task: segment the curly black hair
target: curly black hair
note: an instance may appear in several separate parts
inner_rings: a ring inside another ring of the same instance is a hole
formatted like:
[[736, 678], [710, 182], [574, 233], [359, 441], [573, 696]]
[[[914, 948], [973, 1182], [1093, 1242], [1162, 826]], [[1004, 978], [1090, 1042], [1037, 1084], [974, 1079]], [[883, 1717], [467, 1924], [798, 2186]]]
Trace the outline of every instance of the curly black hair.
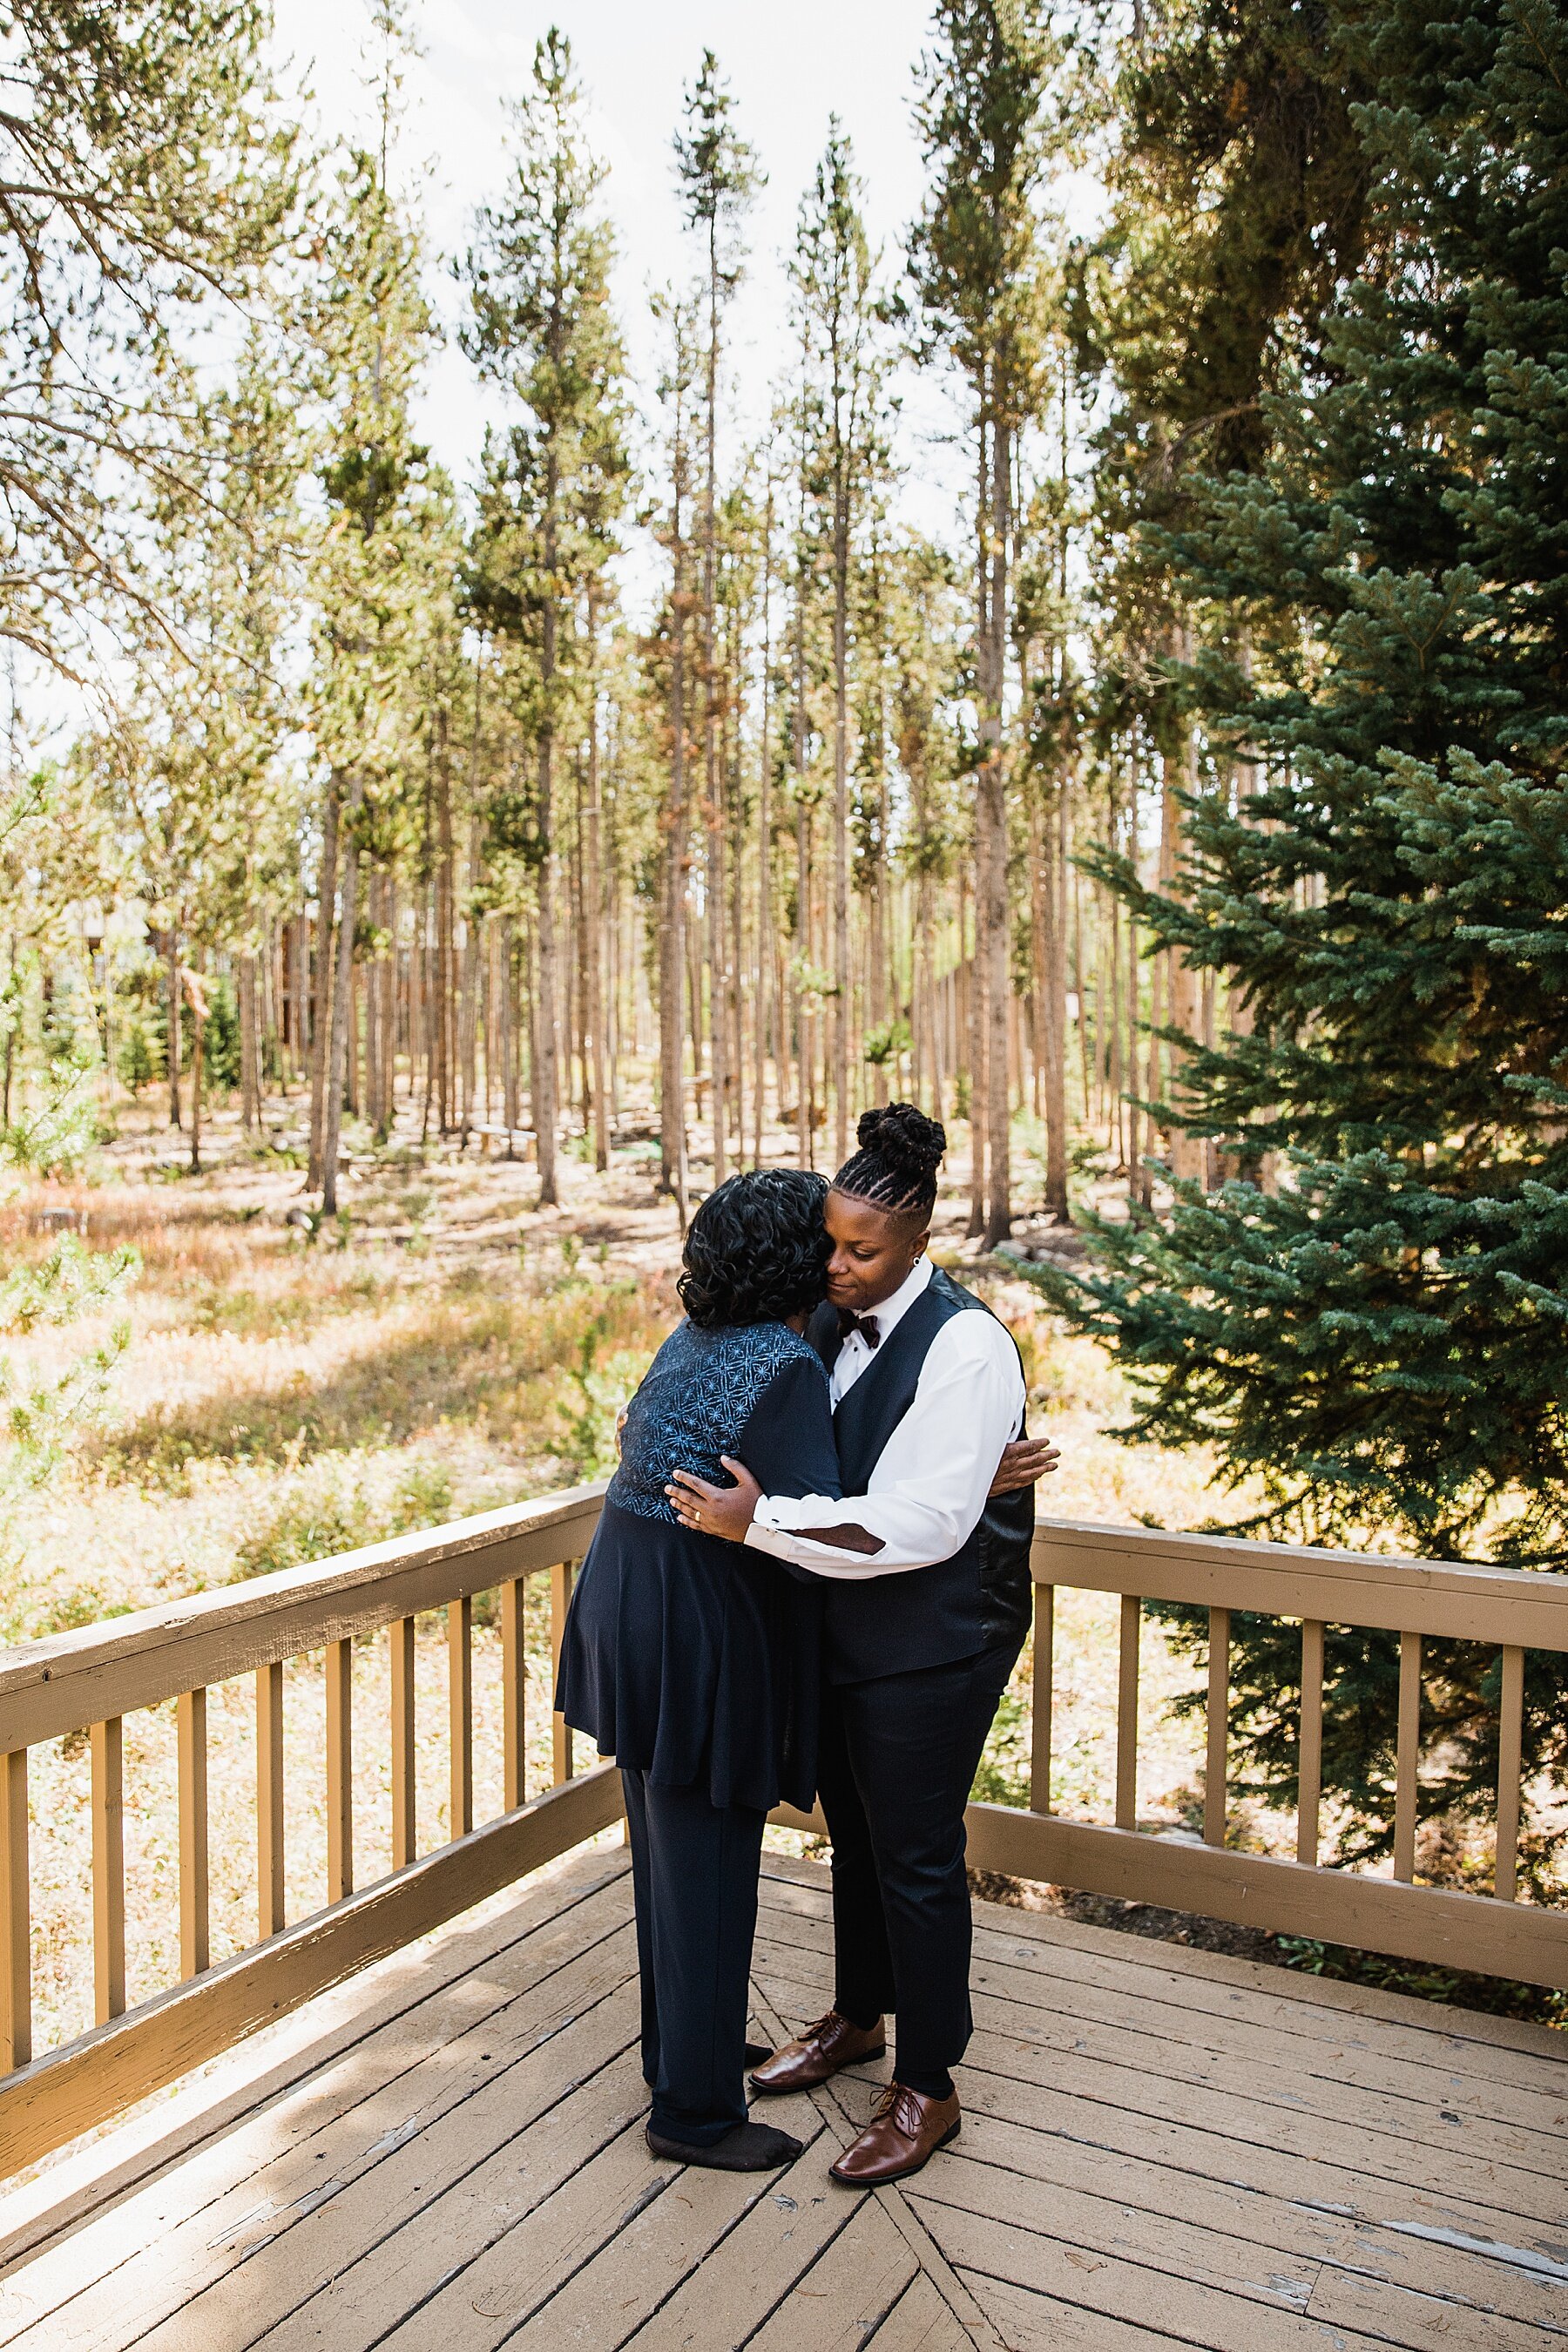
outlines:
[[822, 1176], [792, 1168], [748, 1171], [730, 1178], [701, 1202], [687, 1233], [678, 1291], [690, 1323], [705, 1329], [778, 1319], [816, 1307], [824, 1297], [830, 1245], [822, 1216], [827, 1184]]
[[909, 1103], [892, 1103], [865, 1111], [858, 1123], [858, 1148], [833, 1180], [834, 1190], [898, 1215], [929, 1217], [937, 1200], [937, 1173], [946, 1149], [944, 1128]]

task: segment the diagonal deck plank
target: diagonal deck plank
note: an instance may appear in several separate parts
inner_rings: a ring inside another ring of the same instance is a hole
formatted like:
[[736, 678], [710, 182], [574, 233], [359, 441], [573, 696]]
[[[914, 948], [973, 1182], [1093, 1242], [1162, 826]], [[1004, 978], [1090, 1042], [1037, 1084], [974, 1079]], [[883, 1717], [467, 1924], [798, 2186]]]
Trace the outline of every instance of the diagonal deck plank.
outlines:
[[[64, 2305], [72, 2352], [128, 2352], [132, 2342], [157, 2352], [179, 2342], [193, 2307], [217, 2332], [253, 2308], [252, 2263], [265, 2252], [270, 2272], [291, 2282], [331, 2274], [347, 2227], [374, 2228], [421, 2200], [427, 2155], [444, 2123], [480, 2090], [511, 2093], [520, 2123], [552, 2105], [558, 2076], [573, 2063], [590, 2069], [622, 2047], [633, 2028], [631, 2008], [619, 2016], [605, 2003], [629, 1986], [635, 1957], [625, 1919], [578, 1960], [558, 1959], [541, 1982], [494, 2005], [476, 2024], [458, 2015], [436, 2033], [426, 2014], [420, 2053], [363, 2097], [353, 2065], [340, 2070], [339, 2107], [312, 2118], [315, 2128], [219, 2200], [177, 2210], [165, 2229], [90, 2289]], [[128, 2305], [142, 2315], [141, 2333], [128, 2336], [123, 2315]], [[466, 2117], [455, 2145], [466, 2140]]]
[[[874, 2198], [851, 2202], [839, 2195], [833, 2235], [748, 2342], [748, 2352], [857, 2352], [869, 2339], [891, 2352], [899, 2337], [883, 2333], [921, 2274], [907, 2244]], [[700, 2346], [703, 2336], [660, 2335], [660, 2345]], [[946, 2311], [937, 2297], [937, 2313], [926, 2308], [924, 2339], [931, 2343], [939, 2313]], [[948, 2312], [949, 2342], [963, 2345], [967, 2340]], [[725, 2346], [734, 2342], [733, 2332], [729, 2330], [705, 2340]], [[650, 2334], [641, 2352], [655, 2352]]]
[[[966, 2352], [973, 2342], [927, 2276], [919, 2275], [872, 2334], [859, 2337], [860, 2344], [874, 2344], [878, 2352]], [[788, 2339], [781, 2338], [776, 2343], [766, 2341], [764, 2352], [789, 2352]], [[763, 2352], [764, 2338], [756, 2338], [758, 2352]]]
[[[396, 2012], [279, 2100], [114, 2206], [89, 2231], [60, 2242], [0, 2281], [0, 2346], [65, 2303], [72, 2309], [70, 2341], [79, 2352], [122, 2352], [122, 2312], [129, 2306], [151, 2322], [245, 2255], [248, 2243], [289, 2229], [308, 2216], [325, 2179], [342, 2185], [390, 2152], [417, 2110], [433, 2116], [495, 2063], [481, 2056], [464, 2073], [464, 2037], [478, 2034], [480, 2049], [546, 2039], [586, 2000], [604, 1959], [615, 1982], [625, 1981], [633, 1965], [624, 1867], [596, 1872], [584, 1896], [563, 1889], [556, 1909], [537, 1919], [531, 1906], [512, 1943], [488, 1949], [455, 1981], [436, 1971], [424, 2001]], [[441, 2033], [431, 2034], [432, 2006], [441, 2011]], [[343, 2153], [350, 2139], [362, 2143], [358, 2158]]]
[[[357, 2025], [337, 2006], [319, 2058], [237, 2112], [231, 2099], [156, 2172], [104, 2141], [102, 2208], [62, 2207], [61, 2229], [0, 2273], [0, 2345], [17, 2352], [498, 2352], [500, 2346], [596, 2352], [963, 2352], [972, 2346], [1058, 2352], [1568, 2352], [1568, 2252], [1562, 2228], [1568, 2104], [1558, 2037], [1341, 1986], [1273, 1985], [1266, 1969], [983, 1905], [976, 1917], [975, 2039], [963, 2074], [965, 2130], [915, 2181], [865, 2198], [826, 2180], [832, 2152], [865, 2116], [883, 2066], [768, 2109], [808, 2145], [783, 2175], [736, 2178], [655, 2162], [644, 2144], [629, 1883], [619, 1853], [596, 1853], [476, 1929], [457, 1926], [387, 1992], [367, 1979]], [[768, 1856], [756, 1958], [757, 2010], [770, 2030], [821, 2011], [830, 1984], [826, 1876], [818, 1867]]]

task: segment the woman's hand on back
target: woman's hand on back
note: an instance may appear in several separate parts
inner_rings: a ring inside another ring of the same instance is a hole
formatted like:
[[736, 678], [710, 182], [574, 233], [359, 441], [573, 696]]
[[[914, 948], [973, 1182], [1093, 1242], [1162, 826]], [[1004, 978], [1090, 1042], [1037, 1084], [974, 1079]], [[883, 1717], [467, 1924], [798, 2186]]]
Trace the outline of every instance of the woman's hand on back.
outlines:
[[688, 1471], [677, 1469], [665, 1491], [682, 1524], [691, 1530], [742, 1543], [763, 1490], [741, 1461], [724, 1454], [720, 1460], [736, 1483], [727, 1487], [716, 1486]]
[[1026, 1438], [1010, 1442], [1005, 1448], [988, 1494], [994, 1496], [1016, 1491], [1035, 1484], [1043, 1476], [1056, 1470], [1060, 1459], [1059, 1451], [1044, 1440]]

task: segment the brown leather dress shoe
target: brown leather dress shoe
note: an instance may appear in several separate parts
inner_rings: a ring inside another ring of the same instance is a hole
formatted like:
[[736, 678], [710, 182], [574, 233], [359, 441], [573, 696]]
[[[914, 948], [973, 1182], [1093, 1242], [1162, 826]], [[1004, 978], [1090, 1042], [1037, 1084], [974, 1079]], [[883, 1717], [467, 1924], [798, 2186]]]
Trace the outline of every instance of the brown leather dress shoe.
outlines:
[[844, 2185], [865, 2189], [900, 2179], [921, 2169], [935, 2151], [957, 2137], [961, 2126], [961, 2105], [956, 2094], [943, 2100], [927, 2096], [894, 2081], [883, 2094], [868, 2126], [830, 2168], [831, 2178]]
[[749, 2075], [753, 2089], [763, 2095], [789, 2093], [823, 2083], [844, 2067], [882, 2056], [886, 2049], [885, 2025], [880, 2018], [868, 2029], [860, 2029], [832, 2010], [799, 2036], [780, 2047]]

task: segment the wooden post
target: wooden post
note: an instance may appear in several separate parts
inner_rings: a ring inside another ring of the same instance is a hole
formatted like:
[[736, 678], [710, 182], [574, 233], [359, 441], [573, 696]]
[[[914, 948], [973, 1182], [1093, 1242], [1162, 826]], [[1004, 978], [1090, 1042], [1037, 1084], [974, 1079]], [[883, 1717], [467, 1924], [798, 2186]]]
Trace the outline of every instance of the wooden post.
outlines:
[[123, 2013], [125, 2007], [125, 1936], [122, 1794], [122, 1719], [116, 1717], [94, 1724], [90, 1728], [95, 2022], [101, 2024]]
[[1035, 1593], [1030, 1810], [1047, 1815], [1051, 1810], [1050, 1772], [1051, 1761], [1055, 1587], [1037, 1583]]
[[1209, 1611], [1209, 1635], [1206, 1720], [1206, 1756], [1203, 1834], [1205, 1844], [1220, 1847], [1225, 1845], [1227, 1809], [1228, 1758], [1228, 1706], [1230, 1660], [1230, 1610], [1213, 1607]]
[[31, 2055], [30, 1884], [29, 1871], [27, 1752], [24, 1748], [0, 1758], [0, 2072], [10, 2072], [29, 2063]]
[[[552, 1570], [552, 1701], [559, 1675], [561, 1648], [575, 1563], [568, 1561], [556, 1564]], [[552, 1785], [560, 1785], [573, 1777], [572, 1733], [561, 1713], [552, 1711]]]
[[1521, 1801], [1524, 1650], [1511, 1643], [1502, 1647], [1500, 1699], [1500, 1736], [1494, 1896], [1511, 1903], [1517, 1897], [1517, 1850]]
[[183, 1979], [204, 1973], [209, 1963], [209, 1917], [206, 1690], [199, 1687], [177, 1698], [178, 1802], [180, 1864], [180, 1964]]
[[392, 1858], [395, 1871], [413, 1861], [416, 1848], [415, 1619], [405, 1616], [390, 1625]]
[[503, 1795], [506, 1811], [513, 1811], [526, 1801], [525, 1733], [526, 1727], [526, 1654], [524, 1634], [524, 1578], [509, 1579], [500, 1588], [502, 1645], [503, 1760]]
[[1323, 1622], [1304, 1620], [1301, 1633], [1302, 1673], [1300, 1728], [1297, 1860], [1300, 1864], [1316, 1866], [1319, 1851], [1321, 1785], [1322, 1707], [1325, 1631]]
[[342, 1639], [329, 1643], [326, 1652], [327, 1895], [329, 1906], [344, 1898], [354, 1890], [353, 1821], [353, 1639]]
[[450, 1808], [449, 1834], [452, 1839], [468, 1834], [473, 1827], [471, 1599], [467, 1594], [447, 1604], [450, 1772]]
[[1422, 1640], [1419, 1633], [1401, 1632], [1400, 1640], [1394, 1868], [1394, 1878], [1409, 1883], [1414, 1879], [1418, 1759], [1420, 1679]]
[[1126, 1594], [1121, 1599], [1117, 1727], [1115, 1808], [1115, 1826], [1129, 1829], [1136, 1827], [1138, 1698], [1142, 1598]]
[[280, 1662], [259, 1667], [257, 1678], [258, 1934], [262, 1941], [283, 1929], [286, 1924], [284, 1879], [283, 1666]]

